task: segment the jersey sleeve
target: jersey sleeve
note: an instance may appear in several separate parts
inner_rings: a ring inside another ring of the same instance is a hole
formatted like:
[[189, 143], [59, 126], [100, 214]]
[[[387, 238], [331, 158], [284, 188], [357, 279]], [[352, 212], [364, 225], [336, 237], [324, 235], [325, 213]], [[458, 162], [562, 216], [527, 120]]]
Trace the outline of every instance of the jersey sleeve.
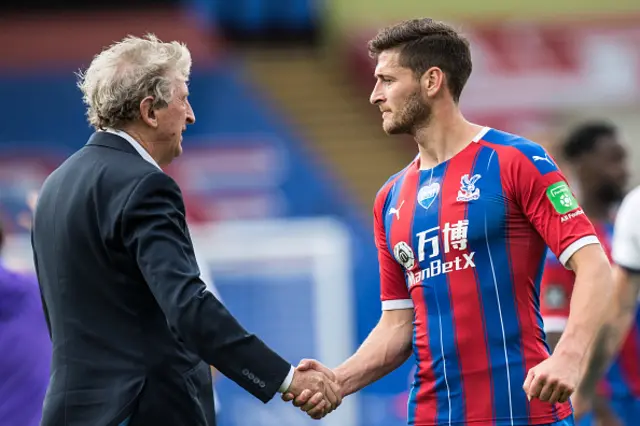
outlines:
[[599, 244], [594, 228], [577, 201], [566, 179], [549, 155], [541, 146], [532, 143], [520, 151], [520, 155], [514, 161], [515, 170], [512, 177], [519, 204], [528, 219], [553, 253], [565, 267], [572, 256], [583, 247], [590, 244]]
[[382, 190], [375, 199], [373, 215], [374, 217], [374, 237], [378, 255], [380, 275], [381, 293], [382, 310], [389, 310], [410, 309], [414, 307], [406, 285], [405, 276], [402, 268], [395, 260], [389, 251], [385, 227], [383, 218], [384, 218], [383, 212], [388, 191]]
[[569, 316], [570, 300], [573, 289], [575, 278], [575, 274], [561, 265], [552, 253], [549, 253], [546, 260], [541, 283], [540, 311], [543, 318], [545, 332], [550, 333], [559, 333], [563, 332]]
[[640, 222], [638, 219], [638, 212], [640, 208], [640, 187], [629, 193], [623, 202], [618, 212], [615, 223], [612, 248], [612, 256], [614, 263], [623, 268], [636, 273], [640, 273]]

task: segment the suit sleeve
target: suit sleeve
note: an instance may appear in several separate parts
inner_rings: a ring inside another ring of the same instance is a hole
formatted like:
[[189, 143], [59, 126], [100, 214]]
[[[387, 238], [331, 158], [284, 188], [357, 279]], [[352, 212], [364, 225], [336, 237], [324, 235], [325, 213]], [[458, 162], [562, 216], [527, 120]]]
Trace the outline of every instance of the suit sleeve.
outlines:
[[[527, 218], [561, 263], [566, 267], [569, 260], [579, 249], [590, 244], [600, 244], [593, 226], [578, 203], [566, 179], [552, 160], [535, 162], [524, 154], [520, 154], [514, 161], [515, 171], [513, 178], [519, 203]], [[539, 158], [550, 158], [543, 148], [536, 145], [534, 153]]]
[[637, 188], [627, 195], [618, 212], [615, 223], [612, 247], [612, 256], [614, 263], [632, 273], [640, 273], [640, 224], [638, 220], [638, 213], [640, 210], [640, 188]]
[[387, 310], [410, 309], [414, 307], [406, 285], [405, 276], [402, 268], [398, 262], [392, 257], [387, 240], [382, 213], [384, 206], [385, 194], [384, 190], [376, 199], [374, 206], [374, 234], [375, 242], [378, 254], [381, 289], [381, 294], [382, 310]]
[[570, 300], [573, 289], [575, 278], [575, 274], [561, 265], [551, 253], [546, 259], [541, 285], [540, 296], [540, 311], [543, 318], [545, 332], [550, 333], [560, 333], [564, 331], [569, 316]]
[[123, 212], [123, 239], [128, 250], [136, 260], [140, 270], [156, 300], [166, 316], [169, 325], [173, 327], [184, 341], [186, 346], [237, 384], [265, 403], [274, 396], [291, 370], [291, 365], [272, 350], [256, 336], [247, 332], [222, 304], [207, 288], [201, 279], [193, 248], [186, 224], [183, 200], [177, 184], [167, 174], [156, 172], [148, 175], [140, 181], [128, 199]]

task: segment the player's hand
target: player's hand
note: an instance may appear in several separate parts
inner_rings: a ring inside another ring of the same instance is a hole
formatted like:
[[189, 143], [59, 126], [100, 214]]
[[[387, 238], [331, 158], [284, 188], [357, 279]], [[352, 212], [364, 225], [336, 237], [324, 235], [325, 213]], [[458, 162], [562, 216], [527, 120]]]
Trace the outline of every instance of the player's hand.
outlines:
[[282, 399], [287, 402], [292, 400], [294, 406], [299, 407], [311, 417], [315, 419], [322, 418], [337, 408], [342, 403], [342, 393], [340, 388], [336, 381], [336, 377], [333, 371], [316, 360], [302, 360], [296, 369], [294, 376], [294, 381], [297, 374], [309, 373], [312, 372], [324, 376], [327, 380], [325, 383], [325, 393], [319, 391], [315, 392], [311, 389], [304, 389], [300, 394], [290, 391], [283, 394]]
[[523, 388], [529, 399], [538, 398], [540, 401], [552, 403], [568, 401], [570, 397], [576, 389], [580, 375], [580, 364], [568, 357], [564, 357], [554, 354], [544, 361], [529, 370], [523, 386]]

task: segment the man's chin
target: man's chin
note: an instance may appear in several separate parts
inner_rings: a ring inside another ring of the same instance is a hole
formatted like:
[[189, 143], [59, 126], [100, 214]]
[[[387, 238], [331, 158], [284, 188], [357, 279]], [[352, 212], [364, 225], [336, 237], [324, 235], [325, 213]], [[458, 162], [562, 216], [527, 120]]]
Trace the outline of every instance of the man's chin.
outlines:
[[400, 135], [408, 133], [409, 132], [405, 131], [402, 127], [394, 125], [383, 125], [383, 129], [387, 135]]

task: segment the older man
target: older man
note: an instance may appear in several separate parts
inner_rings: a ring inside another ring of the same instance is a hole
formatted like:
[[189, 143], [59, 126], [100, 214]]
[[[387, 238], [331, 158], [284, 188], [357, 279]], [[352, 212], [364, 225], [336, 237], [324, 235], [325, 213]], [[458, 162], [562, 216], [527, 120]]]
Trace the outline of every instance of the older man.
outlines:
[[321, 396], [317, 405], [305, 407], [312, 416], [320, 417], [340, 403], [339, 391], [328, 375], [313, 371], [299, 372], [261, 340], [244, 329], [202, 282], [185, 219], [184, 203], [178, 184], [160, 169], [181, 154], [182, 131], [196, 120], [188, 98], [187, 82], [192, 61], [187, 47], [177, 42], [165, 43], [150, 35], [145, 38], [129, 37], [98, 54], [78, 82], [84, 95], [89, 123], [96, 129], [86, 145], [55, 170], [44, 183], [36, 210], [32, 237], [35, 262], [53, 342], [53, 358], [51, 379], [44, 407], [43, 426], [188, 425], [215, 425], [210, 364], [264, 403], [270, 400], [278, 391], [299, 394], [306, 390]]

